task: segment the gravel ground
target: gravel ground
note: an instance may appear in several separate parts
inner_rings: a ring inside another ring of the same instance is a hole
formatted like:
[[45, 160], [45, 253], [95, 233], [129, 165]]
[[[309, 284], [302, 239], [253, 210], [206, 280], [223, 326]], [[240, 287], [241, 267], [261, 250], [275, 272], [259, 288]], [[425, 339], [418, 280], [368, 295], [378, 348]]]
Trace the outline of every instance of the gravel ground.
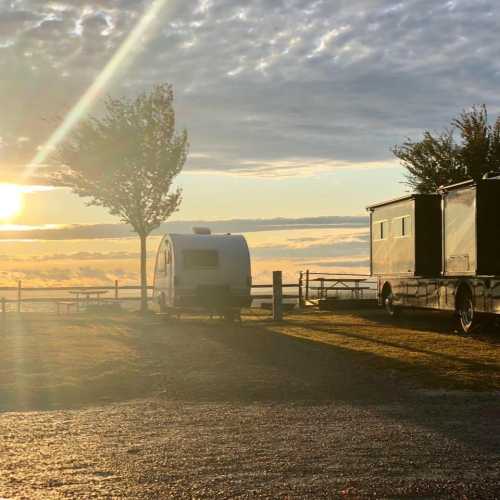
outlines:
[[0, 419], [3, 440], [0, 446], [0, 493], [7, 498], [45, 499], [50, 498], [155, 498], [308, 497], [409, 497], [498, 498], [500, 494], [499, 477], [499, 429], [498, 398], [454, 395], [450, 396], [422, 396], [413, 401], [380, 405], [272, 403], [242, 404], [169, 402], [158, 399], [140, 400], [82, 410], [3, 414]]
[[494, 393], [432, 392], [399, 385], [396, 374], [385, 375], [363, 366], [356, 357], [248, 328], [227, 331], [182, 323], [166, 332], [164, 328], [126, 339], [127, 345], [139, 346], [143, 356], [142, 365], [154, 387], [147, 398], [69, 409], [64, 408], [0, 413], [0, 498], [50, 499], [55, 498], [338, 498], [500, 498], [500, 396]]

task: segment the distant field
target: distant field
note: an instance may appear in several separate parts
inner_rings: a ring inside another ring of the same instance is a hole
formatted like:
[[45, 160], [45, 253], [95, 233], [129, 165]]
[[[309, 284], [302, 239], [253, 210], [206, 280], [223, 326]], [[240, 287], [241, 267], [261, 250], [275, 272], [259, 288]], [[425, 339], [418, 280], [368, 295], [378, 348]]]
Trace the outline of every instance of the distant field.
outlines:
[[241, 326], [201, 317], [165, 321], [157, 317], [144, 319], [131, 313], [100, 316], [89, 314], [58, 316], [42, 314], [9, 315], [0, 338], [0, 409], [52, 408], [123, 400], [158, 393], [177, 399], [211, 400], [223, 398], [250, 399], [323, 399], [333, 394], [343, 398], [362, 396], [373, 391], [372, 383], [374, 374], [394, 382], [405, 381], [416, 387], [488, 391], [500, 389], [500, 352], [498, 334], [469, 338], [450, 333], [445, 319], [431, 315], [413, 315], [396, 323], [389, 323], [381, 311], [368, 311], [327, 313], [314, 311], [289, 315], [284, 323], [278, 325], [271, 322], [268, 315], [259, 311], [249, 312]]

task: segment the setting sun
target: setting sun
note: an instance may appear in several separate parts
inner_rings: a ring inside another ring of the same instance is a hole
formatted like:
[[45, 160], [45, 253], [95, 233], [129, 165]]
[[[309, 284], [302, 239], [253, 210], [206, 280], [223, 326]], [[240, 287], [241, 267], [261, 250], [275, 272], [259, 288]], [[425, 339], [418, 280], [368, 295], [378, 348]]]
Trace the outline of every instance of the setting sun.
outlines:
[[19, 213], [22, 207], [22, 195], [21, 190], [18, 186], [14, 185], [6, 184], [0, 184], [0, 219], [5, 220], [9, 219]]

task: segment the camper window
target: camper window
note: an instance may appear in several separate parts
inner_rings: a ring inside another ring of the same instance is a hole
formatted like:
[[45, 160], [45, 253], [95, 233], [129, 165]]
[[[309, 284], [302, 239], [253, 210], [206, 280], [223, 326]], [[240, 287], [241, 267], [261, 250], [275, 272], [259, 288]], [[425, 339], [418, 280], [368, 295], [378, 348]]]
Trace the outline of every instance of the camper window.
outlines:
[[383, 240], [388, 238], [388, 221], [379, 221], [374, 223], [374, 240]]
[[219, 260], [219, 256], [217, 251], [213, 250], [183, 250], [183, 256], [184, 268], [187, 269], [214, 268], [218, 267]]
[[158, 257], [158, 273], [165, 273], [166, 268], [165, 261], [165, 251], [163, 250], [161, 250]]
[[408, 214], [407, 216], [399, 217], [392, 220], [392, 226], [393, 236], [397, 238], [408, 237], [411, 233], [411, 218]]

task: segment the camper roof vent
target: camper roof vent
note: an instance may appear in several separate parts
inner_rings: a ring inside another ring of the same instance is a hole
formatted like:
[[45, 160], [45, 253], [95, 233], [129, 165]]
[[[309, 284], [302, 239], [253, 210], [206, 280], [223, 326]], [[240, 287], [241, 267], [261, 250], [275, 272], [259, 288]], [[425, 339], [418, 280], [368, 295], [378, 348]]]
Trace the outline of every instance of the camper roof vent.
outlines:
[[211, 231], [210, 228], [206, 227], [193, 227], [193, 233], [197, 235], [211, 235]]

